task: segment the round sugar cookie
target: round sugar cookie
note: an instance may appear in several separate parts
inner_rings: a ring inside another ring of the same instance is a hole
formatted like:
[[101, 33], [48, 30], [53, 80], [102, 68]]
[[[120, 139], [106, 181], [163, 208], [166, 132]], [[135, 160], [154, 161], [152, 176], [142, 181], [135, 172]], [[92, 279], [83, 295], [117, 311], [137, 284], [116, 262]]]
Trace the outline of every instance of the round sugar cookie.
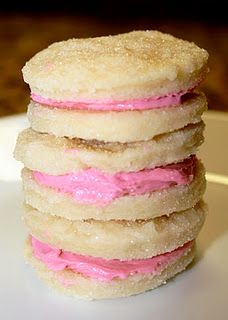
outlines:
[[55, 247], [78, 254], [99, 257], [107, 259], [119, 259], [123, 260], [136, 259], [144, 259], [171, 251], [187, 242], [196, 238], [205, 220], [206, 205], [201, 201], [193, 207], [182, 212], [177, 212], [152, 219], [132, 221], [122, 220], [112, 220], [108, 221], [92, 220], [94, 219], [73, 221], [41, 212], [29, 206], [25, 206], [23, 215], [25, 222], [30, 234], [41, 241]]
[[166, 281], [185, 269], [190, 264], [194, 258], [195, 250], [194, 242], [188, 251], [176, 260], [174, 261], [171, 260], [166, 266], [161, 267], [159, 274], [136, 274], [124, 279], [115, 279], [110, 282], [100, 281], [86, 277], [79, 273], [77, 273], [71, 270], [53, 271], [49, 269], [46, 265], [35, 257], [34, 256], [30, 240], [28, 239], [25, 245], [25, 259], [36, 271], [40, 279], [50, 287], [66, 295], [89, 300], [98, 299], [104, 299], [122, 297], [138, 294], [155, 288], [166, 283]]
[[61, 193], [51, 188], [39, 184], [34, 180], [32, 173], [29, 169], [23, 169], [22, 174], [22, 178], [25, 202], [40, 211], [72, 220], [90, 219], [90, 218], [98, 220], [109, 220], [113, 219], [118, 220], [124, 219], [129, 220], [144, 219], [156, 217], [165, 214], [169, 214], [175, 211], [179, 211], [187, 209], [195, 205], [201, 198], [205, 190], [206, 184], [204, 166], [197, 160], [194, 178], [190, 184], [186, 185], [177, 185], [161, 190], [136, 196], [125, 196], [117, 198], [107, 205], [103, 206], [89, 205], [76, 202], [68, 193]]
[[201, 81], [207, 71], [207, 65], [208, 53], [193, 43], [153, 30], [148, 31], [135, 31], [117, 35], [83, 39], [72, 39], [55, 43], [38, 53], [28, 61], [22, 70], [25, 82], [29, 84], [32, 92], [45, 98], [70, 101], [88, 99], [113, 99], [120, 100], [125, 99], [146, 98], [152, 96], [162, 96], [194, 87]]
[[29, 128], [21, 132], [18, 137], [14, 153], [15, 158], [23, 163], [29, 169], [53, 175], [60, 175], [88, 168], [96, 168], [102, 171], [113, 173], [124, 171], [125, 172], [138, 171], [147, 168], [152, 168], [158, 166], [164, 166], [170, 163], [174, 163], [179, 162], [184, 159], [195, 153], [203, 141], [204, 124], [202, 121], [196, 124], [192, 124], [170, 133], [159, 135], [148, 141], [127, 143], [106, 143], [93, 140], [71, 139], [64, 137], [56, 137], [53, 135], [39, 133]]
[[186, 95], [182, 102], [179, 106], [173, 106], [141, 111], [126, 111], [122, 112], [116, 111], [104, 111], [68, 110], [49, 107], [31, 101], [28, 107], [28, 116], [32, 129], [39, 132], [51, 134], [60, 137], [80, 138], [89, 140], [94, 139], [107, 142], [131, 142], [149, 140], [157, 135], [173, 131], [181, 128], [189, 124], [200, 122], [202, 114], [207, 108], [207, 102], [204, 93], [192, 93]]

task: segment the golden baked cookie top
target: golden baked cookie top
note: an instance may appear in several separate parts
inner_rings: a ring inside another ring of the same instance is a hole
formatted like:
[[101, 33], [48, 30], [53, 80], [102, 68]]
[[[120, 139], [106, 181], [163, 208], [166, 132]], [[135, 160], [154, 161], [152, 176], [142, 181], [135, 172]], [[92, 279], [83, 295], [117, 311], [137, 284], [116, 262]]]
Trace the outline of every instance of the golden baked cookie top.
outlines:
[[208, 54], [206, 50], [200, 48], [195, 44], [158, 31], [152, 30], [148, 31], [135, 31], [119, 35], [82, 39], [72, 39], [55, 43], [38, 53], [26, 63], [22, 70], [25, 82], [29, 84], [32, 92], [45, 98], [71, 101], [75, 99], [113, 99], [117, 100], [147, 98], [153, 96], [161, 96], [187, 90], [196, 86], [202, 81], [207, 70], [207, 65]]

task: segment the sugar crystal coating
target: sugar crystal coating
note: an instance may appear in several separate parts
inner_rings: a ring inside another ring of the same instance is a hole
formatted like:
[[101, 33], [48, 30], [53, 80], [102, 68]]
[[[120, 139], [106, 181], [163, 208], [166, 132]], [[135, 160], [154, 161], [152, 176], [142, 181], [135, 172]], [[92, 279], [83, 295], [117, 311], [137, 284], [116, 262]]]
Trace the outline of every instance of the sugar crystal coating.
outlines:
[[23, 68], [24, 79], [30, 86], [32, 91], [46, 98], [65, 99], [110, 99], [139, 98], [154, 95], [163, 95], [172, 92], [177, 92], [195, 85], [199, 82], [206, 71], [206, 64], [208, 56], [207, 52], [193, 43], [156, 31], [136, 31], [128, 33], [110, 36], [82, 39], [72, 39], [55, 43], [35, 55]]

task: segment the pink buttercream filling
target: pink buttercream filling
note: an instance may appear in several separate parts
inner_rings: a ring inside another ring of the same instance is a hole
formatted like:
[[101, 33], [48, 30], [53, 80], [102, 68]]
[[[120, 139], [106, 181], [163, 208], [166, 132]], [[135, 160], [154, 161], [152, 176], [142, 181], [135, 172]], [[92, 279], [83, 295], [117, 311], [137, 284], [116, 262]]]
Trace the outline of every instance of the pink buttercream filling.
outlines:
[[177, 185], [185, 185], [191, 182], [193, 178], [196, 160], [195, 156], [191, 156], [183, 161], [176, 164], [172, 164], [162, 167], [150, 169], [146, 169], [136, 172], [120, 172], [113, 175], [103, 172], [93, 168], [82, 170], [64, 175], [60, 175], [56, 176], [43, 173], [37, 171], [33, 171], [33, 178], [41, 185], [52, 188], [61, 193], [67, 193], [71, 195], [76, 202], [85, 204], [106, 205], [118, 198], [126, 195], [131, 196], [141, 195], [155, 191], [165, 189]]
[[162, 107], [175, 106], [181, 104], [181, 97], [192, 89], [184, 91], [181, 91], [177, 93], [171, 93], [164, 96], [158, 96], [146, 98], [138, 99], [125, 100], [121, 101], [109, 100], [77, 100], [69, 101], [57, 100], [43, 97], [33, 92], [31, 93], [31, 97], [33, 101], [52, 107], [64, 109], [88, 110], [107, 111], [116, 111], [139, 110], [146, 110], [158, 108]]
[[34, 256], [43, 262], [50, 269], [54, 271], [60, 271], [66, 269], [70, 270], [100, 281], [110, 281], [114, 279], [125, 279], [131, 275], [138, 274], [160, 274], [162, 268], [163, 268], [169, 263], [174, 262], [186, 253], [191, 247], [193, 243], [192, 241], [188, 242], [181, 247], [178, 248], [173, 251], [158, 255], [150, 258], [144, 259], [125, 260], [111, 259], [109, 260], [101, 258], [77, 254], [61, 250], [41, 242], [32, 236], [31, 241]]

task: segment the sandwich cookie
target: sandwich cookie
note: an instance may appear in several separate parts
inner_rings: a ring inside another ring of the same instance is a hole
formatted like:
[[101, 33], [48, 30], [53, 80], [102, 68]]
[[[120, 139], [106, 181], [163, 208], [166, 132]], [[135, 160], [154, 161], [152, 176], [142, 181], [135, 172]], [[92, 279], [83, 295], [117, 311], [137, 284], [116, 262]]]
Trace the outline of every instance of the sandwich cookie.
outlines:
[[30, 234], [41, 241], [50, 245], [67, 251], [74, 252], [79, 254], [100, 257], [107, 259], [144, 259], [173, 250], [187, 242], [196, 238], [204, 222], [207, 210], [206, 206], [202, 200], [193, 207], [182, 212], [177, 212], [152, 219], [131, 221], [123, 220], [111, 220], [107, 221], [97, 220], [76, 220], [74, 221], [50, 215], [39, 211], [29, 206], [25, 206], [24, 215], [24, 220]]
[[72, 220], [87, 219], [108, 220], [115, 219], [119, 220], [123, 219], [130, 220], [144, 219], [151, 218], [178, 211], [184, 210], [193, 206], [200, 200], [205, 190], [206, 184], [204, 167], [194, 155], [176, 164], [133, 172], [119, 172], [115, 174], [109, 174], [93, 168], [81, 170], [63, 175], [54, 176], [27, 169], [22, 169], [22, 177], [25, 202], [40, 211]]
[[27, 262], [31, 264], [37, 272], [40, 278], [51, 287], [67, 295], [90, 300], [95, 299], [103, 299], [121, 297], [137, 294], [156, 288], [186, 268], [192, 262], [195, 252], [195, 242], [191, 241], [173, 251], [146, 259], [122, 260], [114, 259], [110, 260], [88, 256], [83, 256], [55, 248], [41, 242], [33, 237], [29, 237], [26, 243], [25, 250], [25, 255]]
[[93, 139], [112, 142], [128, 142], [152, 139], [156, 135], [172, 131], [200, 121], [202, 113], [207, 107], [206, 100], [203, 94], [194, 92], [204, 78], [208, 70], [207, 65], [208, 53], [194, 44], [157, 31], [136, 31], [125, 34], [108, 37], [104, 37], [85, 39], [73, 39], [56, 43], [36, 54], [23, 68], [24, 79], [31, 87], [31, 102], [28, 109], [28, 115], [32, 128], [37, 131], [49, 133], [58, 136], [76, 137], [84, 139]]

